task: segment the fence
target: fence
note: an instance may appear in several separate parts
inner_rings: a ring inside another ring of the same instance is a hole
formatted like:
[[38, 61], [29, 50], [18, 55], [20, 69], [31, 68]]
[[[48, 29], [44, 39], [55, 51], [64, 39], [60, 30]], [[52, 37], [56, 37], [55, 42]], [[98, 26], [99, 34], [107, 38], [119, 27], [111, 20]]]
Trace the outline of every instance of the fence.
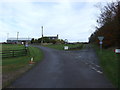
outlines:
[[80, 45], [82, 46], [72, 47], [68, 49], [70, 50], [75, 50], [80, 49], [84, 46]]
[[17, 50], [6, 50], [0, 51], [0, 56], [1, 54], [2, 58], [14, 57], [23, 56], [27, 55], [27, 49], [21, 49]]

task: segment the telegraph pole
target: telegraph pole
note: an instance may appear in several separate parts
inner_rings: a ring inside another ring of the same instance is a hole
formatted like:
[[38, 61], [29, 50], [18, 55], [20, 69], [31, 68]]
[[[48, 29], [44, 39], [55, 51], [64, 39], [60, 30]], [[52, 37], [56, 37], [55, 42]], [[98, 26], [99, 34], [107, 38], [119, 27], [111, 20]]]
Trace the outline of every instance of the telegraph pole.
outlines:
[[19, 32], [17, 32], [17, 43], [18, 45], [18, 40]]
[[43, 44], [43, 26], [41, 26], [42, 32], [42, 37], [41, 44]]
[[7, 33], [7, 41], [9, 37], [9, 33]]

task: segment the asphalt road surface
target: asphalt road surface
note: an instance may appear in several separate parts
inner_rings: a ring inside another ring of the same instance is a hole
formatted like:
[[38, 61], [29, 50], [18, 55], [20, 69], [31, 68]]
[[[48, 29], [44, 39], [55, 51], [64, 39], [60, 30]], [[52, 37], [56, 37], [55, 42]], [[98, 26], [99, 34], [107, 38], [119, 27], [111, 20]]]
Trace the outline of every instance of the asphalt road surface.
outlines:
[[61, 51], [40, 46], [35, 46], [37, 47], [43, 50], [43, 51], [45, 55], [44, 60], [36, 65], [36, 66], [22, 76], [13, 83], [12, 83], [11, 87], [18, 88], [114, 88], [114, 87], [111, 83], [105, 76], [102, 71], [102, 70], [99, 65], [98, 59], [96, 55], [94, 50], [90, 47], [88, 46], [87, 45], [85, 49], [76, 51]]

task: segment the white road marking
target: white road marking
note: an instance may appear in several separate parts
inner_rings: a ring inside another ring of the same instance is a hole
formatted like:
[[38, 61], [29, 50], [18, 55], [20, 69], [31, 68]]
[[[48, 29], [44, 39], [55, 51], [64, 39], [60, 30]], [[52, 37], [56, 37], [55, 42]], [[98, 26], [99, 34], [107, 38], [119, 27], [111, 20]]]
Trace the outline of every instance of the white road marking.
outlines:
[[96, 67], [100, 67], [101, 66], [94, 64], [96, 63], [90, 63], [92, 64], [96, 66]]
[[104, 72], [98, 70], [94, 67], [90, 65], [88, 66], [92, 67], [90, 68], [101, 74]]
[[[89, 66], [90, 68], [94, 70], [100, 74], [104, 73], [103, 72], [98, 70], [94, 67], [92, 65], [95, 65], [96, 67], [100, 67], [100, 66], [95, 64], [91, 62], [92, 63], [88, 63], [82, 60], [80, 61], [87, 65], [90, 65]], [[81, 57], [82, 56], [79, 56], [75, 58]], [[91, 65], [88, 64], [93, 64]]]
[[96, 65], [96, 67], [101, 67], [98, 65]]
[[104, 72], [98, 71], [97, 72], [101, 74]]
[[91, 68], [96, 71], [97, 71], [97, 69], [93, 67]]

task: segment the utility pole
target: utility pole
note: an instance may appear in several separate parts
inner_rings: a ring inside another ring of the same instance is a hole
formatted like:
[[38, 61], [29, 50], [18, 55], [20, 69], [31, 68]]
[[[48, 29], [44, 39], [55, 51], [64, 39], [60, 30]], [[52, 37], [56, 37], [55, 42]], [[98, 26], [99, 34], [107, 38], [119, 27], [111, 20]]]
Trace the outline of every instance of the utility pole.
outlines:
[[17, 32], [17, 43], [18, 45], [18, 40], [19, 32]]
[[9, 37], [9, 33], [7, 33], [7, 41]]
[[42, 37], [41, 44], [43, 44], [43, 26], [41, 26], [42, 32]]
[[7, 42], [8, 44], [9, 33], [7, 33]]

